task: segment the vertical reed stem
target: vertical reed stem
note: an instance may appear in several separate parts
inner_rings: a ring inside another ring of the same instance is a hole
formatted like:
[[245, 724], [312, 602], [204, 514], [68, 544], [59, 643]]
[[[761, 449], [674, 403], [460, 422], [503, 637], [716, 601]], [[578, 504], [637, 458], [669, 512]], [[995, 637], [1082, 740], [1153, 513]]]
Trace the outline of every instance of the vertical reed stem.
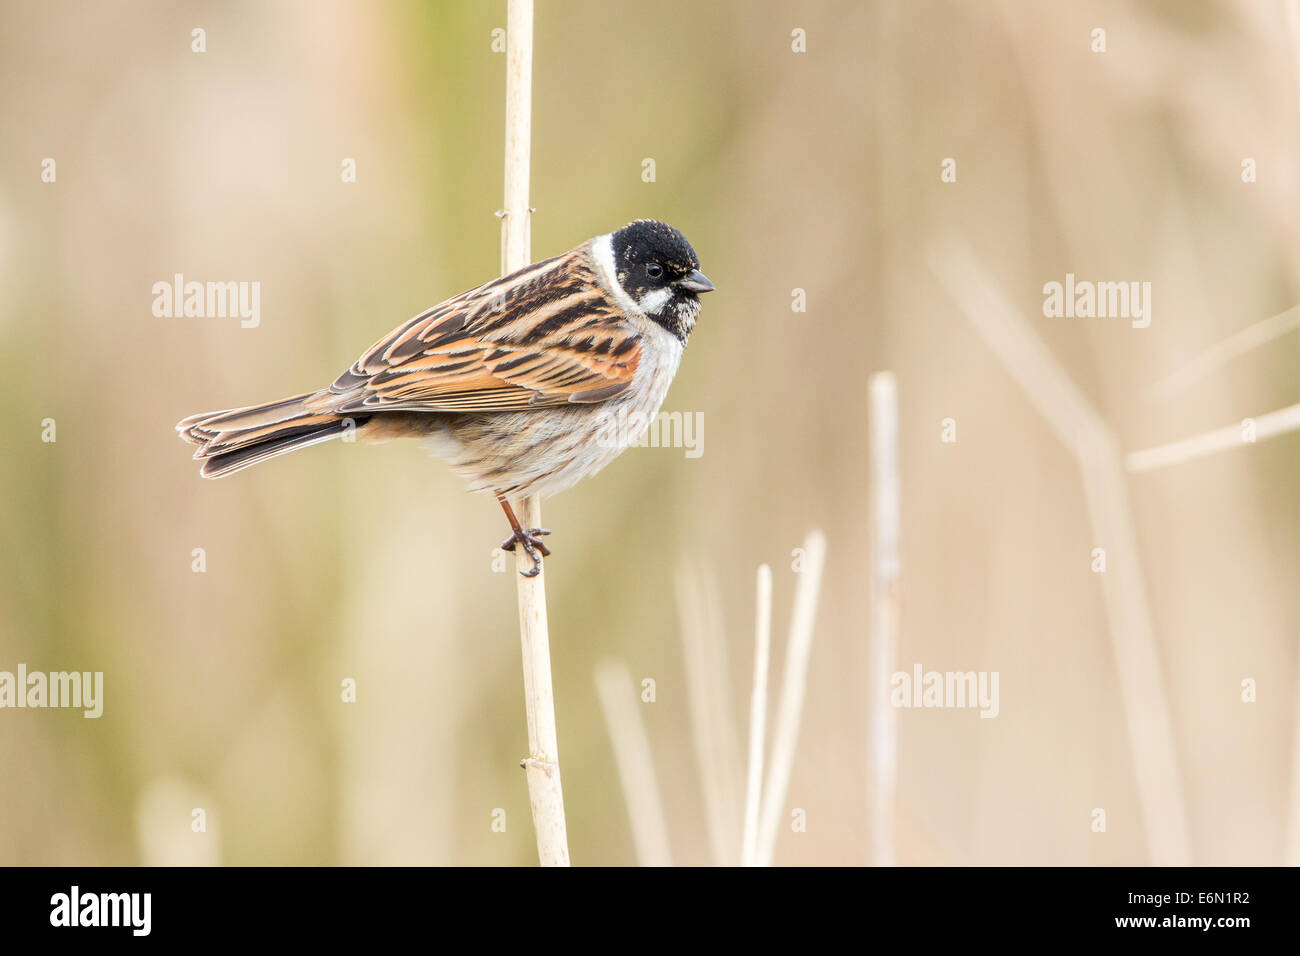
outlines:
[[637, 687], [626, 665], [620, 661], [605, 661], [596, 668], [595, 681], [614, 753], [629, 817], [638, 864], [644, 866], [672, 866], [670, 840], [647, 733], [638, 702]]
[[[516, 574], [530, 756], [524, 762], [541, 866], [568, 866], [569, 857], [558, 753], [558, 739], [554, 707], [543, 572], [532, 579]], [[511, 273], [530, 262], [530, 208], [529, 204], [533, 19], [533, 0], [509, 0], [507, 20], [507, 59], [504, 211], [502, 229], [502, 273]], [[533, 495], [516, 502], [516, 513], [525, 529], [541, 527], [540, 499]], [[531, 568], [531, 560], [522, 547], [516, 549], [518, 570]]]
[[762, 794], [757, 841], [756, 864], [771, 867], [793, 767], [806, 687], [807, 668], [813, 639], [826, 551], [826, 536], [817, 528], [807, 534], [804, 545], [805, 565], [797, 582], [783, 672], [780, 700], [774, 725], [773, 746]]
[[743, 866], [757, 866], [758, 829], [762, 784], [771, 635], [772, 599], [772, 572], [770, 566], [763, 564], [758, 568], [756, 584], [755, 655], [750, 714], [747, 786], [742, 838], [741, 861]]

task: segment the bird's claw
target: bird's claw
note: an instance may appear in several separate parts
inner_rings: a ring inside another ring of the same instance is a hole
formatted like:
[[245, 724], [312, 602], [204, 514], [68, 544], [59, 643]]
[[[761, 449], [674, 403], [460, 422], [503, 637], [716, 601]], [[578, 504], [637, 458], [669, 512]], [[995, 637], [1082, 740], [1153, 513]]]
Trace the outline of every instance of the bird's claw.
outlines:
[[513, 534], [502, 543], [501, 548], [505, 551], [514, 552], [517, 544], [522, 544], [526, 554], [532, 559], [533, 565], [530, 570], [520, 572], [523, 576], [531, 578], [537, 576], [541, 570], [541, 556], [550, 556], [550, 551], [540, 539], [541, 536], [552, 534], [549, 529], [541, 528], [522, 530]]

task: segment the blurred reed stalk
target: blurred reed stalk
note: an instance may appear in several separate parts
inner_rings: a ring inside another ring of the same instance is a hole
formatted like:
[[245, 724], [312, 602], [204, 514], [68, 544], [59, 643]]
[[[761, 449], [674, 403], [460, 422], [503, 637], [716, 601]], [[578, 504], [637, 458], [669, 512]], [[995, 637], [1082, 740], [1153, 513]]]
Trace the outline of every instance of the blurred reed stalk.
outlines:
[[[1284, 864], [1291, 866], [1300, 866], [1300, 681], [1297, 681], [1296, 708], [1293, 741], [1291, 799], [1288, 844], [1284, 857]], [[1293, 56], [1293, 74], [1297, 82], [1297, 93], [1300, 94], [1300, 0], [1287, 0], [1286, 15]]]
[[1253, 324], [1205, 350], [1175, 371], [1148, 388], [1148, 394], [1163, 399], [1173, 398], [1180, 392], [1231, 361], [1300, 328], [1300, 306], [1293, 307], [1269, 318]]
[[[1238, 357], [1267, 344], [1300, 327], [1300, 305], [1254, 324], [1216, 344], [1149, 389], [1153, 395], [1167, 399]], [[1249, 444], [1244, 440], [1243, 423], [1230, 425], [1171, 443], [1129, 454], [1126, 459], [1128, 470], [1137, 473], [1164, 468]], [[1284, 865], [1300, 867], [1300, 684], [1298, 680], [1295, 706], [1289, 822], [1283, 856]], [[1254, 441], [1275, 437], [1300, 429], [1300, 403], [1254, 418]], [[1300, 71], [1300, 4], [1293, 0], [1287, 6], [1288, 21]]]
[[[558, 737], [555, 717], [543, 572], [532, 578], [516, 575], [530, 756], [521, 762], [526, 774], [541, 866], [566, 866], [570, 863], [558, 753]], [[529, 203], [533, 18], [533, 0], [509, 0], [507, 18], [506, 130], [504, 203], [502, 229], [502, 274], [515, 271], [530, 262], [530, 208]], [[540, 498], [529, 495], [516, 503], [516, 512], [524, 529], [541, 527]], [[517, 570], [530, 569], [532, 561], [523, 547], [516, 548]]]
[[739, 757], [731, 689], [731, 679], [717, 583], [710, 571], [682, 564], [677, 571], [676, 586], [694, 750], [705, 801], [706, 820], [714, 865], [731, 866], [739, 857], [734, 840], [734, 824], [740, 817]]
[[1004, 367], [1077, 461], [1081, 471], [1094, 541], [1108, 552], [1110, 569], [1099, 577], [1114, 650], [1151, 865], [1190, 865], [1190, 840], [1174, 733], [1165, 695], [1128, 496], [1123, 458], [1114, 436], [1046, 346], [1008, 300], [990, 271], [965, 241], [949, 237], [927, 250], [930, 268]]
[[[1131, 453], [1126, 458], [1127, 469], [1132, 472], [1145, 472], [1185, 462], [1230, 449], [1244, 447], [1251, 443], [1243, 440], [1243, 424], [1232, 424], [1203, 434], [1153, 448]], [[1254, 436], [1256, 441], [1273, 437], [1300, 429], [1300, 403], [1254, 418]]]
[[776, 718], [771, 759], [763, 788], [755, 863], [762, 866], [771, 866], [793, 766], [805, 694], [808, 660], [810, 655], [825, 559], [826, 539], [822, 531], [814, 529], [807, 535], [804, 545], [804, 566], [798, 577], [786, 651], [780, 701]]
[[757, 839], [762, 783], [771, 634], [772, 600], [772, 573], [769, 565], [763, 564], [757, 569], [756, 584], [755, 646], [753, 682], [751, 696], [747, 784], [741, 850], [741, 863], [744, 867], [757, 865]]
[[[804, 562], [796, 586], [771, 758], [765, 780], [763, 774], [772, 606], [772, 573], [766, 564], [757, 570], [754, 683], [751, 694], [748, 777], [742, 818], [738, 816], [738, 763], [725, 635], [716, 583], [709, 573], [693, 573], [685, 564], [678, 569], [677, 588], [695, 751], [704, 793], [709, 836], [716, 865], [770, 866], [788, 790], [803, 709], [807, 672], [825, 560], [826, 536], [819, 530], [811, 531], [804, 542]], [[737, 819], [742, 823], [739, 854], [733, 841]]]
[[872, 616], [869, 657], [870, 677], [868, 742], [869, 746], [867, 789], [869, 864], [876, 866], [891, 866], [896, 863], [895, 836], [895, 797], [897, 774], [897, 715], [890, 702], [890, 676], [897, 668], [901, 611], [900, 577], [901, 573], [900, 539], [901, 533], [897, 387], [893, 373], [883, 372], [871, 377], [869, 393], [871, 502], [872, 514], [871, 540]]
[[598, 665], [595, 674], [598, 695], [613, 749], [630, 821], [638, 866], [672, 866], [670, 842], [648, 738], [637, 702], [638, 698], [636, 686], [625, 664], [620, 661], [606, 661]]

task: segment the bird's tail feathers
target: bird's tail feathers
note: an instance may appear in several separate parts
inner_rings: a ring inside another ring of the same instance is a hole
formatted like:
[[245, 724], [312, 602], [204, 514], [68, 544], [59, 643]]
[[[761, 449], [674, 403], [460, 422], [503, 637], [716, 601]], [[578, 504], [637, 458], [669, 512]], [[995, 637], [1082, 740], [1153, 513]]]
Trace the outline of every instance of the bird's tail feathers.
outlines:
[[362, 426], [369, 416], [347, 416], [331, 410], [322, 410], [322, 392], [312, 392], [266, 404], [194, 415], [179, 422], [176, 427], [182, 439], [199, 446], [193, 458], [202, 462], [201, 475], [208, 478], [223, 477], [259, 462], [298, 449], [340, 437], [350, 428]]

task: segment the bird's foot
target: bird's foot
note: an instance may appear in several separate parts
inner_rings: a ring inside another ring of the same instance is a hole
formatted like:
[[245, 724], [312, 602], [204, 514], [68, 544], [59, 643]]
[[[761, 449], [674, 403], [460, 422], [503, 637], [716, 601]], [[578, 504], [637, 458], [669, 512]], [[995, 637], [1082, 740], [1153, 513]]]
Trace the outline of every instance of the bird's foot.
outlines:
[[522, 529], [512, 533], [502, 544], [501, 548], [505, 551], [514, 552], [517, 544], [522, 544], [525, 552], [533, 561], [533, 567], [528, 571], [521, 571], [522, 575], [530, 578], [539, 575], [541, 568], [541, 556], [550, 556], [550, 551], [539, 537], [551, 534], [550, 529], [540, 528]]

